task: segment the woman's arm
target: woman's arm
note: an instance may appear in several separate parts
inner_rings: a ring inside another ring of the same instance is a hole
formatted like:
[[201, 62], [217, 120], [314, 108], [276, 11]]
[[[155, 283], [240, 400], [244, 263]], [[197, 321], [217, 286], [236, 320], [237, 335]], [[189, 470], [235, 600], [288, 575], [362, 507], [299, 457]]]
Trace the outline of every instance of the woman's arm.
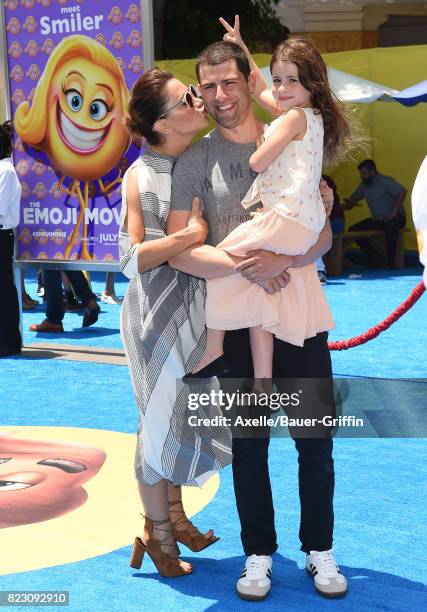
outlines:
[[256, 172], [263, 172], [278, 156], [289, 143], [297, 137], [303, 137], [307, 127], [307, 123], [304, 111], [296, 109], [292, 109], [278, 122], [269, 136], [250, 157], [249, 164], [252, 170]]
[[154, 268], [168, 261], [168, 260], [196, 244], [202, 244], [207, 237], [207, 223], [202, 219], [198, 200], [193, 202], [192, 211], [188, 217], [186, 226], [179, 231], [163, 238], [146, 242], [144, 240], [145, 231], [138, 183], [138, 170], [136, 169], [129, 174], [127, 179], [126, 192], [127, 213], [124, 222], [132, 245], [139, 245], [136, 252], [139, 272], [143, 272]]
[[220, 17], [219, 20], [227, 31], [223, 38], [226, 42], [232, 42], [240, 46], [247, 56], [250, 66], [251, 71], [254, 73], [256, 78], [255, 89], [253, 96], [258, 103], [268, 112], [274, 116], [279, 116], [284, 113], [278, 106], [269, 88], [262, 72], [255, 62], [249, 50], [242, 39], [240, 32], [240, 27], [239, 16], [236, 14], [233, 28], [224, 18]]

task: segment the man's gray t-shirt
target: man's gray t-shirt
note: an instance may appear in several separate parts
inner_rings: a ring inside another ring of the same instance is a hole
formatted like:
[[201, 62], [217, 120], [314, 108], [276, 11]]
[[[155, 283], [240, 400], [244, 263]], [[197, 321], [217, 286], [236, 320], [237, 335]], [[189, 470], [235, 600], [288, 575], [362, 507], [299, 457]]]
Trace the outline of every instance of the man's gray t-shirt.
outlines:
[[[368, 184], [361, 182], [349, 199], [353, 203], [366, 199], [369, 208], [373, 219], [384, 219], [392, 212], [397, 197], [405, 188], [391, 177], [377, 173], [373, 179], [372, 183]], [[399, 216], [405, 217], [405, 211], [402, 205], [398, 212]]]
[[180, 210], [191, 211], [193, 197], [198, 196], [201, 200], [205, 218], [209, 227], [209, 231], [206, 243], [215, 246], [225, 238], [235, 227], [251, 218], [249, 212], [256, 210], [257, 205], [245, 210], [240, 204], [257, 175], [249, 167], [249, 158], [256, 149], [255, 143], [243, 144], [234, 143], [224, 139], [215, 128], [181, 155], [175, 165], [172, 177], [171, 210]]

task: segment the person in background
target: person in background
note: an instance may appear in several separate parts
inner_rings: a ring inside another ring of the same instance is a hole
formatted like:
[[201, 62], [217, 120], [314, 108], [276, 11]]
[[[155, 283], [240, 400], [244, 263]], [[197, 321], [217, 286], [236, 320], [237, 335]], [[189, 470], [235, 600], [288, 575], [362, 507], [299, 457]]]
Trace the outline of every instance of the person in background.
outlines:
[[[28, 329], [33, 332], [60, 333], [64, 331], [62, 322], [64, 315], [64, 305], [62, 299], [62, 284], [61, 271], [57, 269], [48, 269], [44, 271], [44, 280], [47, 299], [46, 304], [46, 318], [39, 324], [31, 324]], [[97, 320], [100, 312], [100, 308], [96, 301], [96, 297], [91, 290], [83, 272], [75, 270], [68, 270], [66, 273], [76, 294], [82, 301], [85, 307], [83, 319], [82, 327], [87, 327], [94, 324]]]
[[101, 295], [101, 302], [112, 304], [121, 305], [123, 300], [116, 295], [115, 290], [115, 282], [116, 272], [107, 272], [106, 277], [106, 284], [104, 289]]
[[[349, 231], [375, 230], [382, 229], [385, 234], [387, 262], [385, 267], [392, 270], [395, 266], [395, 256], [399, 231], [406, 226], [406, 217], [403, 205], [407, 190], [394, 179], [379, 173], [375, 163], [372, 159], [366, 159], [358, 165], [361, 181], [358, 187], [350, 197], [343, 200], [346, 209], [352, 209], [362, 198], [366, 200], [372, 216], [350, 226]], [[373, 267], [379, 267], [383, 265], [383, 257], [367, 237], [355, 241], [368, 257], [368, 266]]]
[[[345, 225], [344, 210], [340, 203], [340, 198], [338, 194], [336, 185], [333, 179], [327, 175], [322, 175], [323, 179], [332, 190], [334, 200], [332, 210], [329, 219], [333, 235], [341, 234], [344, 230]], [[323, 285], [327, 284], [326, 268], [322, 256], [316, 262], [317, 269], [320, 282]]]
[[22, 339], [19, 327], [19, 306], [17, 290], [14, 281], [13, 266], [14, 244], [15, 239], [14, 230], [18, 226], [20, 218], [20, 208], [21, 186], [12, 161], [13, 137], [13, 129], [11, 121], [7, 121], [0, 126], [0, 293], [1, 297], [0, 304], [0, 357], [7, 357], [21, 353]]

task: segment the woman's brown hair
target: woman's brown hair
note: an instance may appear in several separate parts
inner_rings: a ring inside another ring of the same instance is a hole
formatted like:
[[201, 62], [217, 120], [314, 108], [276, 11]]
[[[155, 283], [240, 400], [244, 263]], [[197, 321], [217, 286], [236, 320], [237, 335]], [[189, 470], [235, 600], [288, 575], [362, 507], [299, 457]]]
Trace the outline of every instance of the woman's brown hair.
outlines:
[[169, 80], [175, 77], [169, 72], [156, 69], [151, 69], [143, 74], [135, 83], [131, 91], [131, 98], [129, 103], [128, 112], [126, 119], [126, 125], [133, 135], [142, 136], [151, 145], [159, 145], [162, 141], [162, 136], [153, 129], [154, 124], [166, 109], [168, 99], [166, 91], [166, 86]]
[[273, 54], [270, 65], [270, 71], [277, 61], [288, 61], [293, 63], [297, 66], [299, 79], [304, 88], [310, 92], [312, 107], [322, 115], [324, 127], [324, 155], [326, 163], [334, 163], [344, 156], [353, 147], [352, 131], [344, 105], [338, 100], [331, 90], [328, 77], [327, 68], [319, 52], [309, 39], [291, 37], [284, 42], [278, 45]]

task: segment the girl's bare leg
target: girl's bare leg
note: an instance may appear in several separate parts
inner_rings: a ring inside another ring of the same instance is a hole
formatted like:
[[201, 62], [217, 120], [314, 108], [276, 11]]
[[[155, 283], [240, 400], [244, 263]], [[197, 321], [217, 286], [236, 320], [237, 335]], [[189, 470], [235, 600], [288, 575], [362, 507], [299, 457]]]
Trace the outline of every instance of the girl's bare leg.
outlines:
[[196, 373], [200, 370], [219, 357], [224, 354], [223, 343], [224, 345], [225, 330], [208, 329], [207, 330], [207, 341], [205, 351], [200, 361], [197, 365], [193, 370], [193, 373]]
[[[255, 382], [254, 386], [255, 390], [264, 391], [270, 390], [271, 386], [273, 362], [273, 335], [269, 332], [265, 331], [260, 325], [249, 329], [250, 337], [250, 341], [254, 371]], [[260, 379], [267, 379], [264, 382]]]
[[[182, 503], [182, 491], [181, 486], [175, 486], [168, 480], [168, 495], [170, 519], [178, 531], [186, 529], [188, 525], [186, 515], [182, 515], [184, 511]], [[210, 540], [214, 534], [213, 530], [210, 530], [202, 535], [208, 540]]]

